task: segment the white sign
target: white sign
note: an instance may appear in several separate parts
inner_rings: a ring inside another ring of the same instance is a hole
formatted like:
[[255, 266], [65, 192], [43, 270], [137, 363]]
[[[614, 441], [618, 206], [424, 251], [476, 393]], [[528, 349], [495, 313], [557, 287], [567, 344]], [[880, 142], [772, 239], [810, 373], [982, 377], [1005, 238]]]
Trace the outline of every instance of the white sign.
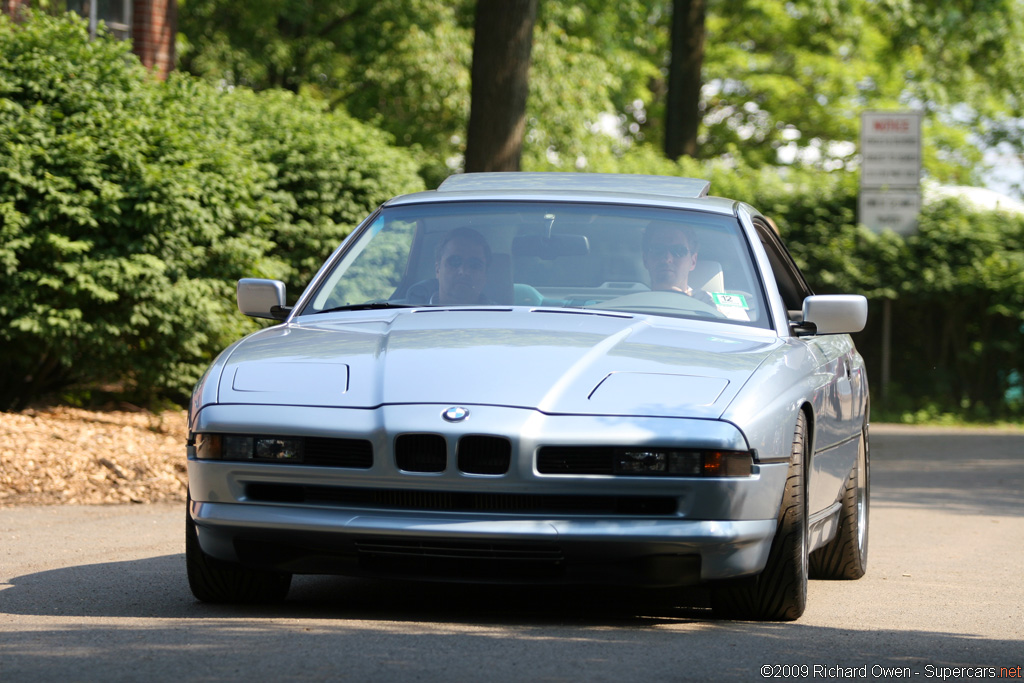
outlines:
[[859, 221], [875, 232], [881, 232], [888, 229], [904, 235], [913, 233], [917, 227], [917, 220], [921, 207], [921, 192], [917, 189], [876, 190], [861, 188], [859, 200]]
[[911, 234], [917, 229], [917, 219], [921, 206], [920, 178], [921, 172], [921, 114], [917, 112], [874, 112], [862, 112], [861, 147], [861, 187], [859, 201], [859, 221], [874, 231], [879, 232], [889, 229], [900, 234]]
[[862, 117], [861, 140], [861, 188], [919, 188], [921, 165], [921, 114], [916, 112], [863, 112]]

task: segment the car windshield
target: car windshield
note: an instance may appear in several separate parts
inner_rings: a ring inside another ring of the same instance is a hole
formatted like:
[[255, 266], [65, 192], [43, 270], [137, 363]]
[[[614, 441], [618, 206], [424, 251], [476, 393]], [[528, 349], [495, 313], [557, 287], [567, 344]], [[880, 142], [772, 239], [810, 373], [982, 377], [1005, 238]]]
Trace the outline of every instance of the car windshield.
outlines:
[[685, 318], [720, 320], [768, 328], [760, 281], [752, 264], [750, 247], [735, 217], [691, 210], [599, 204], [546, 202], [481, 202], [416, 203], [385, 208], [363, 226], [325, 276], [301, 312], [302, 316], [334, 310], [399, 306], [519, 306], [588, 309]]

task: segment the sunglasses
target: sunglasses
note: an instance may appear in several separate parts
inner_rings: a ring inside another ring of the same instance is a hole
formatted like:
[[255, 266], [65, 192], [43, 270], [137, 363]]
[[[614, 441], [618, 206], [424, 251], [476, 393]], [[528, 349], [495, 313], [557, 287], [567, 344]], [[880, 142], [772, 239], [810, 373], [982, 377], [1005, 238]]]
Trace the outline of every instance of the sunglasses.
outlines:
[[678, 259], [683, 258], [689, 255], [690, 251], [687, 246], [680, 244], [675, 244], [671, 245], [649, 245], [646, 249], [646, 253], [650, 256], [656, 258], [663, 258], [667, 253]]
[[445, 259], [445, 265], [449, 268], [456, 270], [462, 267], [469, 271], [480, 271], [485, 268], [485, 264], [483, 260], [479, 258], [473, 257], [464, 258], [459, 255], [451, 255]]

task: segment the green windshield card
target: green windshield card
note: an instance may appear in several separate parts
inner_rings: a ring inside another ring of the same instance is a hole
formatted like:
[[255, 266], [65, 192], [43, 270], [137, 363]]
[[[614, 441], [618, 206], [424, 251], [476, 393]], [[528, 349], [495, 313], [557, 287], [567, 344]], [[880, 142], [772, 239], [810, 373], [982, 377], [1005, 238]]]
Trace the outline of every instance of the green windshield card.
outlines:
[[750, 310], [745, 297], [741, 294], [736, 294], [715, 292], [710, 294], [717, 305], [723, 307], [734, 307], [741, 308], [745, 310]]

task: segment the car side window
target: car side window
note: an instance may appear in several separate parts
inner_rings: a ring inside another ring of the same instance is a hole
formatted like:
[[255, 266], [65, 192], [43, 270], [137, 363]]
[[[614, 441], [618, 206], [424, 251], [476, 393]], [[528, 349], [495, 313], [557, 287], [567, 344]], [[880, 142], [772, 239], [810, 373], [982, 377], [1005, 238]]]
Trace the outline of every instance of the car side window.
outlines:
[[793, 259], [773, 228], [766, 221], [755, 219], [754, 224], [768, 257], [775, 279], [777, 287], [791, 320], [801, 315], [804, 299], [813, 293]]

